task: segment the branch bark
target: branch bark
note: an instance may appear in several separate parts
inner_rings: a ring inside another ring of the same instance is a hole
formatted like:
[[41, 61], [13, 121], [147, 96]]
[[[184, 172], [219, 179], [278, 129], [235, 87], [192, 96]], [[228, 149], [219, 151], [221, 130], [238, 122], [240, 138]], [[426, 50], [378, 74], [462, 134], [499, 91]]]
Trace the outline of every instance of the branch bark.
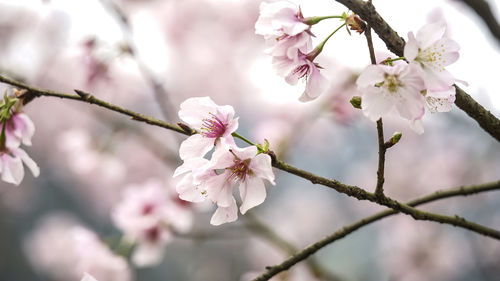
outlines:
[[[289, 269], [294, 265], [304, 260], [326, 246], [367, 225], [392, 215], [399, 213], [399, 212], [392, 210], [386, 210], [364, 218], [352, 224], [345, 226], [328, 236], [308, 246], [299, 252], [298, 251], [280, 264], [270, 267], [266, 272], [252, 281], [263, 281], [268, 280], [279, 273]], [[483, 192], [500, 189], [500, 181], [496, 181], [480, 185], [464, 187], [459, 187], [454, 189], [444, 190], [440, 190], [422, 197], [408, 202], [407, 205], [414, 207], [423, 204], [439, 200], [456, 196], [466, 196]]]
[[486, 25], [492, 35], [497, 39], [497, 43], [500, 43], [500, 25], [496, 19], [494, 15], [488, 2], [484, 0], [462, 0], [462, 2], [475, 11], [480, 18]]

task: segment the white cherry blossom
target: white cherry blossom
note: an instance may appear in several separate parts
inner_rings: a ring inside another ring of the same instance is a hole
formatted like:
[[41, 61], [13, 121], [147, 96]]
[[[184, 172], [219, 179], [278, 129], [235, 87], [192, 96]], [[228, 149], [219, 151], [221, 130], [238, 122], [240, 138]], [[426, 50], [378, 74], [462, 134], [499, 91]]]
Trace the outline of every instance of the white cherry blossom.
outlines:
[[447, 89], [455, 82], [455, 78], [444, 68], [457, 60], [459, 56], [459, 45], [451, 39], [445, 36], [446, 27], [446, 23], [442, 21], [428, 24], [423, 27], [417, 32], [416, 37], [411, 31], [408, 35], [408, 41], [405, 46], [404, 51], [404, 56], [409, 62], [418, 66], [427, 89], [442, 91]]
[[425, 102], [421, 92], [424, 88], [424, 84], [417, 71], [414, 65], [398, 64], [394, 66], [378, 65], [370, 65], [361, 73], [356, 82], [358, 89], [362, 94], [362, 102], [361, 106], [364, 114], [373, 121], [375, 121], [394, 110], [398, 112], [400, 116], [408, 120], [413, 121], [420, 119], [425, 112]]

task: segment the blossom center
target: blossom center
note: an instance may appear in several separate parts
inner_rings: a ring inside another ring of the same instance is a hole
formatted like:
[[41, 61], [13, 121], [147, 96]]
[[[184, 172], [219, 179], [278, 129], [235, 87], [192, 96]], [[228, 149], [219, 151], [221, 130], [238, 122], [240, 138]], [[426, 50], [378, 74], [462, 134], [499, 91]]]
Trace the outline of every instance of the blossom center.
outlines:
[[418, 54], [415, 60], [419, 62], [423, 65], [425, 65], [439, 71], [443, 71], [445, 66], [446, 60], [443, 59], [443, 55], [445, 52], [444, 44], [443, 44], [438, 45], [436, 44], [429, 47], [424, 50], [419, 50]]
[[308, 64], [304, 64], [295, 68], [293, 72], [294, 75], [298, 75], [299, 79], [307, 76], [310, 70], [310, 66]]
[[397, 92], [399, 87], [400, 87], [404, 86], [402, 82], [399, 79], [397, 75], [392, 75], [386, 74], [385, 77], [385, 79], [382, 85], [383, 87], [393, 94]]
[[251, 173], [251, 169], [249, 168], [249, 164], [251, 161], [251, 159], [241, 160], [237, 157], [234, 161], [234, 165], [229, 168], [229, 169], [231, 173], [229, 178], [232, 180], [237, 181], [245, 181], [247, 175]]
[[210, 112], [211, 118], [207, 118], [203, 119], [203, 123], [201, 129], [201, 134], [206, 137], [211, 138], [217, 138], [223, 136], [226, 130], [227, 126], [228, 125], [224, 122], [217, 116], [211, 113]]

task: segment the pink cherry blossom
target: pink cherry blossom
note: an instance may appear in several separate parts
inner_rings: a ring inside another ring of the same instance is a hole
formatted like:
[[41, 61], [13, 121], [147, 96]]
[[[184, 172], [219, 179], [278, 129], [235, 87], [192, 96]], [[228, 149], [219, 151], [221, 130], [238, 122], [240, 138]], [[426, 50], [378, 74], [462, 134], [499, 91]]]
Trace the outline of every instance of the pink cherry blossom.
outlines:
[[31, 139], [34, 134], [35, 130], [35, 126], [31, 120], [26, 114], [22, 113], [18, 113], [14, 112], [11, 117], [7, 121], [5, 133], [6, 135], [6, 147], [18, 147], [21, 143], [28, 146], [31, 146]]
[[38, 165], [33, 161], [23, 149], [19, 148], [6, 148], [0, 150], [0, 167], [1, 179], [5, 182], [14, 184], [19, 185], [24, 177], [24, 170], [23, 163], [30, 169], [34, 177], [38, 177], [39, 173], [40, 173]]
[[285, 77], [285, 81], [291, 85], [296, 85], [301, 78], [306, 81], [305, 89], [299, 100], [305, 102], [313, 100], [323, 93], [328, 88], [328, 80], [321, 74], [317, 65], [313, 62], [303, 53], [299, 53], [296, 61], [287, 57], [273, 57], [273, 64], [279, 75]]
[[179, 118], [201, 133], [193, 135], [181, 143], [179, 152], [181, 159], [197, 157], [202, 157], [214, 147], [219, 141], [228, 144], [234, 144], [234, 140], [231, 134], [238, 128], [238, 118], [234, 118], [235, 113], [233, 107], [229, 105], [221, 106], [217, 105], [208, 97], [197, 97], [193, 98], [189, 98], [180, 105]]
[[123, 199], [113, 211], [112, 216], [114, 222], [117, 227], [124, 232], [126, 238], [131, 241], [137, 243], [137, 245], [132, 256], [132, 261], [138, 266], [142, 267], [155, 265], [162, 261], [165, 245], [172, 239], [172, 231], [181, 232], [186, 232], [191, 228], [192, 222], [192, 214], [186, 207], [171, 199], [167, 189], [160, 181], [155, 180], [151, 180], [142, 185], [133, 185], [128, 187], [124, 193]]
[[250, 209], [260, 204], [265, 200], [266, 192], [263, 180], [265, 179], [274, 185], [274, 175], [272, 171], [270, 155], [264, 154], [257, 154], [257, 148], [254, 146], [243, 148], [225, 146], [227, 147], [222, 147], [215, 151], [211, 161], [212, 162], [211, 169], [218, 170], [224, 169], [223, 173], [212, 177], [206, 181], [207, 193], [208, 197], [220, 207], [234, 207], [234, 198], [232, 194], [234, 185], [239, 185], [240, 196], [242, 201], [240, 208], [240, 212], [244, 214]]
[[370, 65], [363, 71], [356, 81], [358, 89], [362, 94], [362, 109], [364, 114], [374, 122], [394, 109], [398, 112], [400, 116], [408, 120], [412, 121], [420, 119], [425, 112], [425, 101], [420, 91], [425, 87], [414, 65], [398, 64], [394, 66], [378, 65]]
[[454, 77], [444, 68], [457, 60], [459, 56], [459, 47], [456, 42], [449, 38], [445, 37], [446, 23], [442, 22], [435, 23], [427, 24], [418, 31], [416, 37], [411, 31], [408, 35], [408, 41], [404, 49], [404, 56], [409, 62], [418, 66], [425, 83], [426, 88], [434, 90], [441, 91], [449, 88], [455, 81]]
[[291, 2], [287, 1], [278, 1], [274, 2], [262, 2], [260, 6], [260, 14], [255, 26], [256, 34], [267, 36], [281, 36], [285, 34], [291, 36], [293, 36], [309, 29], [309, 25], [302, 22], [303, 17], [298, 6]]

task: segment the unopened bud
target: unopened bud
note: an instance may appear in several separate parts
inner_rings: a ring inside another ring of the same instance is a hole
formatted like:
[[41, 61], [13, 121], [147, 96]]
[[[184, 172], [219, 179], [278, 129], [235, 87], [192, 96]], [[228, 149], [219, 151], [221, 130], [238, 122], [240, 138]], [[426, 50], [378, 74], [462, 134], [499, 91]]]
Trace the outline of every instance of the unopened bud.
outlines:
[[353, 96], [350, 101], [351, 104], [354, 108], [361, 109], [361, 103], [362, 101], [360, 96]]
[[393, 146], [399, 142], [402, 136], [402, 133], [400, 132], [395, 132], [391, 138], [385, 143], [386, 148], [389, 148]]

